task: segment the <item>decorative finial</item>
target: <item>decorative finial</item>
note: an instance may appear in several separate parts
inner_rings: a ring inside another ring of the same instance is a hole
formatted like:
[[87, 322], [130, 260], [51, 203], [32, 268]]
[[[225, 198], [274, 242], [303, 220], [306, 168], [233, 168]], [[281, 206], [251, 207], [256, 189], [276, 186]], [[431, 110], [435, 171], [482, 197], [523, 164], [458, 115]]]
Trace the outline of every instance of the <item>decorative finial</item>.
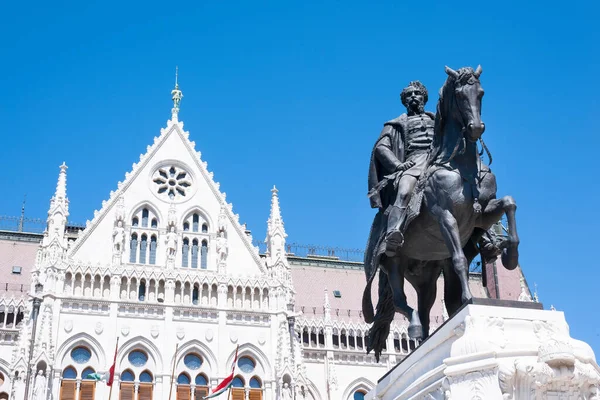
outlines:
[[60, 171], [56, 188], [55, 194], [55, 198], [56, 200], [61, 199], [65, 199], [66, 197], [66, 176], [67, 166], [64, 161], [60, 167]]
[[537, 303], [539, 303], [539, 300], [537, 288], [537, 283], [534, 283], [534, 288], [533, 301]]
[[178, 119], [178, 114], [180, 107], [180, 103], [183, 96], [182, 92], [179, 88], [178, 83], [178, 68], [176, 65], [176, 71], [175, 88], [171, 91], [173, 103], [172, 116], [172, 120], [176, 122]]
[[521, 277], [520, 280], [521, 292], [518, 298], [518, 301], [530, 302], [533, 300], [528, 292], [528, 290], [527, 285], [526, 285], [524, 277]]

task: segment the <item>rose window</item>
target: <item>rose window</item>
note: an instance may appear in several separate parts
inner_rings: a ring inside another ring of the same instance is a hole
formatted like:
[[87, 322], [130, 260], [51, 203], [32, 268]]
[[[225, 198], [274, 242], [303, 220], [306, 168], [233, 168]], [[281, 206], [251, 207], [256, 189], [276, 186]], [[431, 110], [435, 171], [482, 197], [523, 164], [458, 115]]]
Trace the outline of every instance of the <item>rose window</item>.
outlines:
[[183, 169], [176, 166], [166, 166], [158, 169], [153, 175], [152, 181], [154, 182], [157, 195], [166, 197], [172, 200], [177, 199], [185, 198], [189, 193], [190, 188], [192, 184], [188, 173]]

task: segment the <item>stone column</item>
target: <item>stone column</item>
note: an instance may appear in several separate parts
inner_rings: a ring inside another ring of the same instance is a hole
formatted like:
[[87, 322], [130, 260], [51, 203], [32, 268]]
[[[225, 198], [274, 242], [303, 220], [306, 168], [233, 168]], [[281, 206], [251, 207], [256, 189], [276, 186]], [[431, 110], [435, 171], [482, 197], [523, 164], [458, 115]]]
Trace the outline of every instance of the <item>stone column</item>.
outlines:
[[53, 376], [52, 380], [52, 384], [51, 399], [59, 399], [61, 382], [61, 374], [60, 372], [55, 370]]
[[76, 387], [75, 400], [80, 400], [80, 393], [81, 383], [81, 379], [77, 379], [76, 383]]

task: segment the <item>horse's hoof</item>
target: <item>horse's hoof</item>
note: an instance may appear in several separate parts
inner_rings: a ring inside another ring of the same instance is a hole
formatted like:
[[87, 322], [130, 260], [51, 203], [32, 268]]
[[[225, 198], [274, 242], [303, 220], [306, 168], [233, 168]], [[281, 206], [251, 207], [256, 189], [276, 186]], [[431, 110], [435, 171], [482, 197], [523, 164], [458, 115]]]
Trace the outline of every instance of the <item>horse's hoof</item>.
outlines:
[[408, 334], [411, 339], [419, 339], [419, 340], [423, 338], [423, 329], [421, 325], [410, 325], [408, 328]]
[[461, 296], [461, 298], [462, 304], [465, 304], [471, 301], [473, 297], [471, 294], [467, 294], [469, 295], [465, 295]]

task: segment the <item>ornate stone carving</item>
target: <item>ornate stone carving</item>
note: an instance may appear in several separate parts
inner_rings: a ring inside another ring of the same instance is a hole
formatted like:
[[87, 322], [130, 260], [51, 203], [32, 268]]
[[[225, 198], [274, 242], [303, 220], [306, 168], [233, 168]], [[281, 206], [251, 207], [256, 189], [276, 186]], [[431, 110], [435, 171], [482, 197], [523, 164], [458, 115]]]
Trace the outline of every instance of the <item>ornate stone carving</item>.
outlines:
[[[481, 351], [486, 351], [500, 349], [506, 347], [506, 339], [504, 333], [504, 319], [497, 317], [469, 316], [465, 318], [464, 323], [455, 328], [455, 334], [462, 335], [452, 346], [452, 356], [457, 356], [469, 354]], [[464, 333], [460, 331], [464, 328]]]
[[184, 339], [185, 335], [185, 330], [183, 326], [178, 326], [176, 333], [177, 338], [180, 340]]
[[152, 337], [156, 339], [159, 335], [160, 330], [158, 325], [153, 325], [150, 332]]

